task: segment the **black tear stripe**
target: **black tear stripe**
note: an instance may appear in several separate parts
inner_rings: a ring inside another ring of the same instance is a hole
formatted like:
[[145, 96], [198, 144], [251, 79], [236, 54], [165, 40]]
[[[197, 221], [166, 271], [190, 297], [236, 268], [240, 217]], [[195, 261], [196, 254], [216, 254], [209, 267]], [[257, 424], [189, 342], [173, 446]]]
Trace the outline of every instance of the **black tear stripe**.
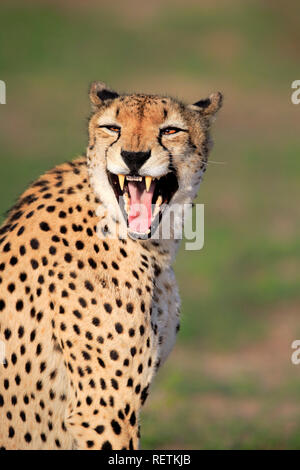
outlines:
[[162, 139], [160, 134], [157, 139], [159, 144], [160, 145], [161, 145], [164, 150], [168, 152], [169, 162], [168, 169], [169, 171], [174, 173], [176, 176], [177, 178], [177, 172], [174, 166], [172, 158], [172, 154], [170, 150], [162, 143]]
[[170, 152], [168, 148], [162, 143], [162, 138], [160, 134], [157, 138], [159, 145], [162, 146], [163, 149], [168, 152], [169, 156], [170, 154]]
[[118, 136], [115, 141], [114, 141], [107, 147], [105, 151], [105, 156], [107, 162], [107, 155], [108, 151], [119, 139], [121, 135], [121, 133], [119, 133]]
[[194, 150], [198, 149], [197, 148], [197, 147], [193, 142], [190, 135], [189, 134], [188, 141], [188, 145]]

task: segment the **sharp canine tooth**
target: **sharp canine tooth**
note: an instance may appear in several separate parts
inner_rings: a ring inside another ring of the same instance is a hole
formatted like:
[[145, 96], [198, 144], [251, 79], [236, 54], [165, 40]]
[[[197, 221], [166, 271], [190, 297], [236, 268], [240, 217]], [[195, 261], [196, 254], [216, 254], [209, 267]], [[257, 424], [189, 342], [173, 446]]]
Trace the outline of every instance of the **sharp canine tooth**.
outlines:
[[163, 200], [161, 195], [159, 195], [156, 202], [156, 205], [160, 206], [162, 204]]
[[155, 206], [152, 217], [152, 219], [154, 219], [160, 211], [161, 203], [162, 205], [163, 200], [161, 195], [159, 195], [156, 201]]
[[125, 178], [125, 175], [119, 174], [118, 177], [121, 190], [123, 191]]
[[145, 176], [146, 189], [148, 193], [151, 185], [152, 179], [152, 177], [151, 176]]

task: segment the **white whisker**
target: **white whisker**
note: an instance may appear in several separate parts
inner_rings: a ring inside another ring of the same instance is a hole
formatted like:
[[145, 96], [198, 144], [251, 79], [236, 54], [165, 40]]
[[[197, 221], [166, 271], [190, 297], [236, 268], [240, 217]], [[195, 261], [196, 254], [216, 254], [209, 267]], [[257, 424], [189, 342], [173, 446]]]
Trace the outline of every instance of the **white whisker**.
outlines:
[[[218, 161], [210, 160], [206, 161], [207, 162], [203, 161], [204, 164], [208, 165], [209, 163], [218, 164], [226, 164], [229, 162], [223, 161]], [[187, 156], [187, 154], [183, 153], [179, 154], [172, 154], [172, 158], [173, 157]]]
[[221, 161], [215, 161], [209, 160], [206, 162], [202, 162], [206, 164], [212, 163], [215, 164], [226, 164], [229, 162]]

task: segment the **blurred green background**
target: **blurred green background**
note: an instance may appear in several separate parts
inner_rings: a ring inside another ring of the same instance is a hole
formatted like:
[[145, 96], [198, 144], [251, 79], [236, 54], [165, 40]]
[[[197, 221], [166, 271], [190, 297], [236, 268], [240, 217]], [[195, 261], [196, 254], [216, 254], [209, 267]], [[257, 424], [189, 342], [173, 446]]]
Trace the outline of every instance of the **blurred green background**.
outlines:
[[0, 105], [0, 213], [4, 213], [29, 182], [56, 163], [71, 159], [85, 151], [87, 139], [86, 118], [89, 114], [87, 91], [89, 82], [98, 78], [120, 91], [160, 92], [175, 95], [188, 102], [194, 102], [219, 89], [225, 94], [224, 106], [214, 125], [215, 145], [198, 200], [205, 204], [205, 247], [199, 252], [181, 250], [175, 267], [182, 297], [182, 326], [175, 349], [158, 376], [142, 415], [142, 447], [161, 449], [261, 449], [300, 448], [300, 366], [291, 365], [291, 341], [300, 338], [300, 296], [299, 179], [300, 161], [299, 121], [300, 107], [291, 103], [291, 82], [299, 78], [300, 28], [300, 3], [296, 1], [215, 1], [171, 0], [144, 2], [136, 0], [111, 2], [74, 0], [57, 2], [56, 1], [1, 2], [0, 55], [0, 78], [7, 84], [7, 105]]

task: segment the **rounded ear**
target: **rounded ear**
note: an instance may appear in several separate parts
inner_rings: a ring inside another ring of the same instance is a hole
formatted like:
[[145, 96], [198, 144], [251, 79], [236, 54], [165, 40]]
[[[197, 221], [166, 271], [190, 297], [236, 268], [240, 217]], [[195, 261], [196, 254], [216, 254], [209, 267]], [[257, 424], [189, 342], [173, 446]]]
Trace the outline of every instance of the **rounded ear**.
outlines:
[[217, 111], [221, 108], [223, 100], [223, 95], [219, 92], [210, 95], [209, 98], [203, 99], [189, 106], [190, 109], [200, 112], [201, 114], [205, 116], [210, 116], [208, 117], [215, 115]]
[[104, 102], [108, 100], [112, 100], [118, 97], [120, 95], [106, 86], [105, 82], [95, 81], [90, 85], [89, 95], [92, 106], [94, 110], [102, 106]]

